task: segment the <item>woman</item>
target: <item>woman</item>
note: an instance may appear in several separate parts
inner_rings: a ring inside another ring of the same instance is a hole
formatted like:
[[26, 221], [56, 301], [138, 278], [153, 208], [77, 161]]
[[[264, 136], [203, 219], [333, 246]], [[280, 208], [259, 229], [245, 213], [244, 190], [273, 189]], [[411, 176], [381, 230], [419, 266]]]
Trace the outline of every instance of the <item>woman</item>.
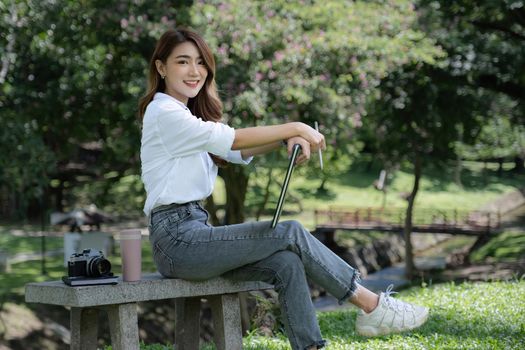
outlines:
[[279, 296], [286, 332], [293, 349], [318, 349], [324, 346], [306, 280], [307, 276], [342, 302], [347, 299], [361, 309], [356, 323], [357, 333], [371, 336], [414, 329], [427, 321], [428, 309], [411, 305], [390, 297], [390, 291], [378, 295], [359, 285], [359, 273], [323, 245], [296, 221], [280, 222], [274, 230], [268, 222], [253, 222], [212, 228], [208, 223], [208, 214], [200, 203], [212, 193], [219, 166], [227, 162], [246, 164], [256, 155], [263, 154], [279, 147], [285, 139], [289, 150], [297, 143], [303, 147], [298, 163], [308, 160], [311, 152], [326, 148], [324, 136], [306, 124], [295, 122], [278, 125], [236, 129], [221, 123], [222, 104], [218, 97], [215, 84], [215, 62], [209, 47], [197, 33], [184, 29], [166, 31], [158, 41], [149, 66], [149, 84], [147, 93], [140, 101], [139, 112], [143, 119], [141, 154], [143, 180], [147, 194], [144, 210], [150, 221], [149, 228], [154, 260], [160, 273], [164, 276], [192, 280], [203, 280], [221, 275], [235, 280], [259, 280], [274, 284]]

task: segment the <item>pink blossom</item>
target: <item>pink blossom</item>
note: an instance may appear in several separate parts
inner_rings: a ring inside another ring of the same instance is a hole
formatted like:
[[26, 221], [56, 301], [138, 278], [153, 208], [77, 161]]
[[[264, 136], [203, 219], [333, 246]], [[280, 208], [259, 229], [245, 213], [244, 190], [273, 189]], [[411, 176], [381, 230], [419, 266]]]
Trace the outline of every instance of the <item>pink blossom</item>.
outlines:
[[362, 123], [361, 114], [357, 112], [353, 114], [351, 118], [351, 124], [354, 126], [352, 127], [358, 128], [362, 126]]
[[255, 76], [255, 80], [257, 81], [261, 81], [263, 78], [263, 74], [259, 72], [257, 72]]
[[227, 47], [228, 49], [227, 45], [223, 44], [217, 49], [218, 54], [224, 56], [227, 54]]
[[280, 51], [276, 51], [274, 54], [274, 56], [275, 60], [279, 62], [280, 61], [284, 59], [285, 55]]

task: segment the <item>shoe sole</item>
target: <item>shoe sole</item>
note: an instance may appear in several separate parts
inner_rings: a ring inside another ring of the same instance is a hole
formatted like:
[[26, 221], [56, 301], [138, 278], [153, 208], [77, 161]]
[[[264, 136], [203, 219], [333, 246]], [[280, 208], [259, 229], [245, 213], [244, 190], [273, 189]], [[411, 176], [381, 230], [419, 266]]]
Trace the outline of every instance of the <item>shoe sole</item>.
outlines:
[[381, 327], [380, 328], [374, 327], [365, 327], [355, 328], [358, 335], [365, 336], [369, 336], [369, 337], [386, 335], [390, 334], [399, 333], [410, 331], [415, 329], [421, 326], [428, 320], [429, 312], [427, 312], [421, 320], [415, 325], [411, 327], [402, 329], [401, 328]]

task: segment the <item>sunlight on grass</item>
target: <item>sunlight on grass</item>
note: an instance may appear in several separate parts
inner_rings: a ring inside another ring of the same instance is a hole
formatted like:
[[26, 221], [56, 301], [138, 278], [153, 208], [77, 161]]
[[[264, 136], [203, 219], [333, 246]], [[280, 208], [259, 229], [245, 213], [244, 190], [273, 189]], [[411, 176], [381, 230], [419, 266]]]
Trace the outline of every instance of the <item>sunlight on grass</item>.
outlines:
[[[372, 338], [358, 336], [355, 332], [356, 309], [352, 308], [344, 310], [318, 313], [322, 334], [328, 342], [326, 350], [348, 350], [352, 349], [369, 350], [398, 349], [436, 349], [440, 350], [451, 349], [479, 349], [494, 350], [521, 349], [525, 341], [525, 298], [525, 280], [510, 282], [492, 282], [455, 284], [451, 283], [437, 285], [426, 288], [413, 288], [400, 293], [397, 297], [403, 300], [427, 306], [431, 311], [429, 321], [419, 329], [408, 333]], [[243, 340], [245, 350], [290, 350], [289, 344], [282, 334], [271, 338], [251, 334]], [[141, 348], [147, 350], [168, 350], [168, 346], [146, 345]], [[215, 348], [208, 343], [200, 350], [211, 350]]]
[[498, 261], [511, 260], [518, 258], [525, 258], [525, 232], [504, 232], [504, 233], [493, 238], [485, 245], [471, 254], [471, 261], [476, 262], [482, 261], [488, 258]]
[[[42, 238], [34, 236], [29, 237], [25, 236], [14, 236], [10, 234], [4, 229], [0, 228], [0, 250], [4, 251], [9, 252], [10, 255], [14, 255], [18, 253], [37, 252], [41, 251], [42, 242]], [[63, 237], [45, 237], [46, 250], [48, 251], [62, 249], [63, 245]]]
[[[322, 332], [329, 343], [327, 349], [468, 349], [476, 348], [485, 349], [520, 349], [525, 339], [525, 300], [523, 296], [525, 292], [525, 281], [511, 283], [500, 282], [471, 284], [467, 283], [458, 285], [450, 284], [439, 285], [428, 288], [415, 288], [402, 293], [398, 297], [404, 300], [425, 305], [431, 309], [431, 316], [427, 324], [418, 330], [401, 335], [394, 335], [375, 338], [360, 337], [354, 332], [356, 310], [319, 313], [319, 318]], [[274, 349], [289, 349], [284, 345]], [[508, 303], [509, 299], [516, 302]]]
[[[489, 162], [485, 170], [482, 163], [465, 162], [462, 178], [462, 187], [453, 182], [453, 168], [435, 169], [430, 168], [426, 169], [420, 184], [420, 189], [416, 198], [416, 210], [420, 208], [469, 211], [478, 209], [504, 194], [522, 187], [525, 180], [524, 176], [508, 173], [501, 177], [497, 177], [496, 165]], [[383, 206], [384, 193], [374, 188], [373, 183], [377, 178], [380, 169], [368, 169], [362, 164], [357, 164], [346, 173], [327, 182], [325, 193], [319, 195], [318, 190], [322, 179], [309, 177], [304, 169], [298, 168], [290, 185], [282, 220], [293, 219], [300, 221], [308, 228], [314, 228], [314, 220], [312, 212], [316, 209], [359, 207], [369, 207], [378, 208]], [[388, 183], [385, 205], [386, 208], [406, 208], [407, 202], [403, 197], [412, 190], [413, 176], [409, 171], [402, 169], [392, 174]], [[266, 214], [262, 219], [266, 220], [270, 219], [279, 194], [279, 186], [285, 173], [278, 168], [273, 174], [275, 182], [271, 188]], [[261, 192], [257, 196], [249, 194], [255, 190], [260, 191], [266, 180], [263, 176], [251, 176], [247, 197], [247, 208], [257, 207], [256, 202], [260, 200]], [[217, 203], [224, 203], [224, 190], [222, 182], [219, 182], [214, 193]], [[248, 220], [254, 219], [248, 215]]]
[[[57, 280], [67, 274], [67, 269], [64, 265], [64, 258], [61, 253], [59, 256], [47, 257], [45, 263], [45, 267], [47, 275], [42, 275], [42, 263], [40, 259], [27, 261], [11, 264], [9, 273], [4, 273], [0, 274], [0, 286], [4, 286], [4, 289], [9, 289], [9, 293], [23, 295], [25, 284], [32, 282], [41, 282], [49, 280]], [[142, 247], [142, 269], [143, 273], [156, 272], [156, 268], [153, 261], [151, 248], [148, 240], [143, 238]], [[114, 254], [110, 254], [106, 257], [111, 263], [112, 267], [111, 271], [116, 275], [121, 275], [122, 268], [121, 264], [120, 249], [117, 241]], [[4, 241], [9, 246], [11, 245], [10, 241], [4, 237]], [[19, 237], [12, 237], [17, 243]]]

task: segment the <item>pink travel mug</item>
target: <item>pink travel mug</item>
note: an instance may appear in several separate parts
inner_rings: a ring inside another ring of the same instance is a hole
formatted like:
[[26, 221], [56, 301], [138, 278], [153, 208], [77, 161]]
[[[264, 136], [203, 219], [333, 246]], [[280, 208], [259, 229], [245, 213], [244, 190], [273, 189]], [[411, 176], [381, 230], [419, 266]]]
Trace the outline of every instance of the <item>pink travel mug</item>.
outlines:
[[141, 231], [138, 229], [128, 229], [120, 231], [120, 241], [122, 264], [123, 281], [129, 282], [134, 281], [139, 281], [141, 278]]

